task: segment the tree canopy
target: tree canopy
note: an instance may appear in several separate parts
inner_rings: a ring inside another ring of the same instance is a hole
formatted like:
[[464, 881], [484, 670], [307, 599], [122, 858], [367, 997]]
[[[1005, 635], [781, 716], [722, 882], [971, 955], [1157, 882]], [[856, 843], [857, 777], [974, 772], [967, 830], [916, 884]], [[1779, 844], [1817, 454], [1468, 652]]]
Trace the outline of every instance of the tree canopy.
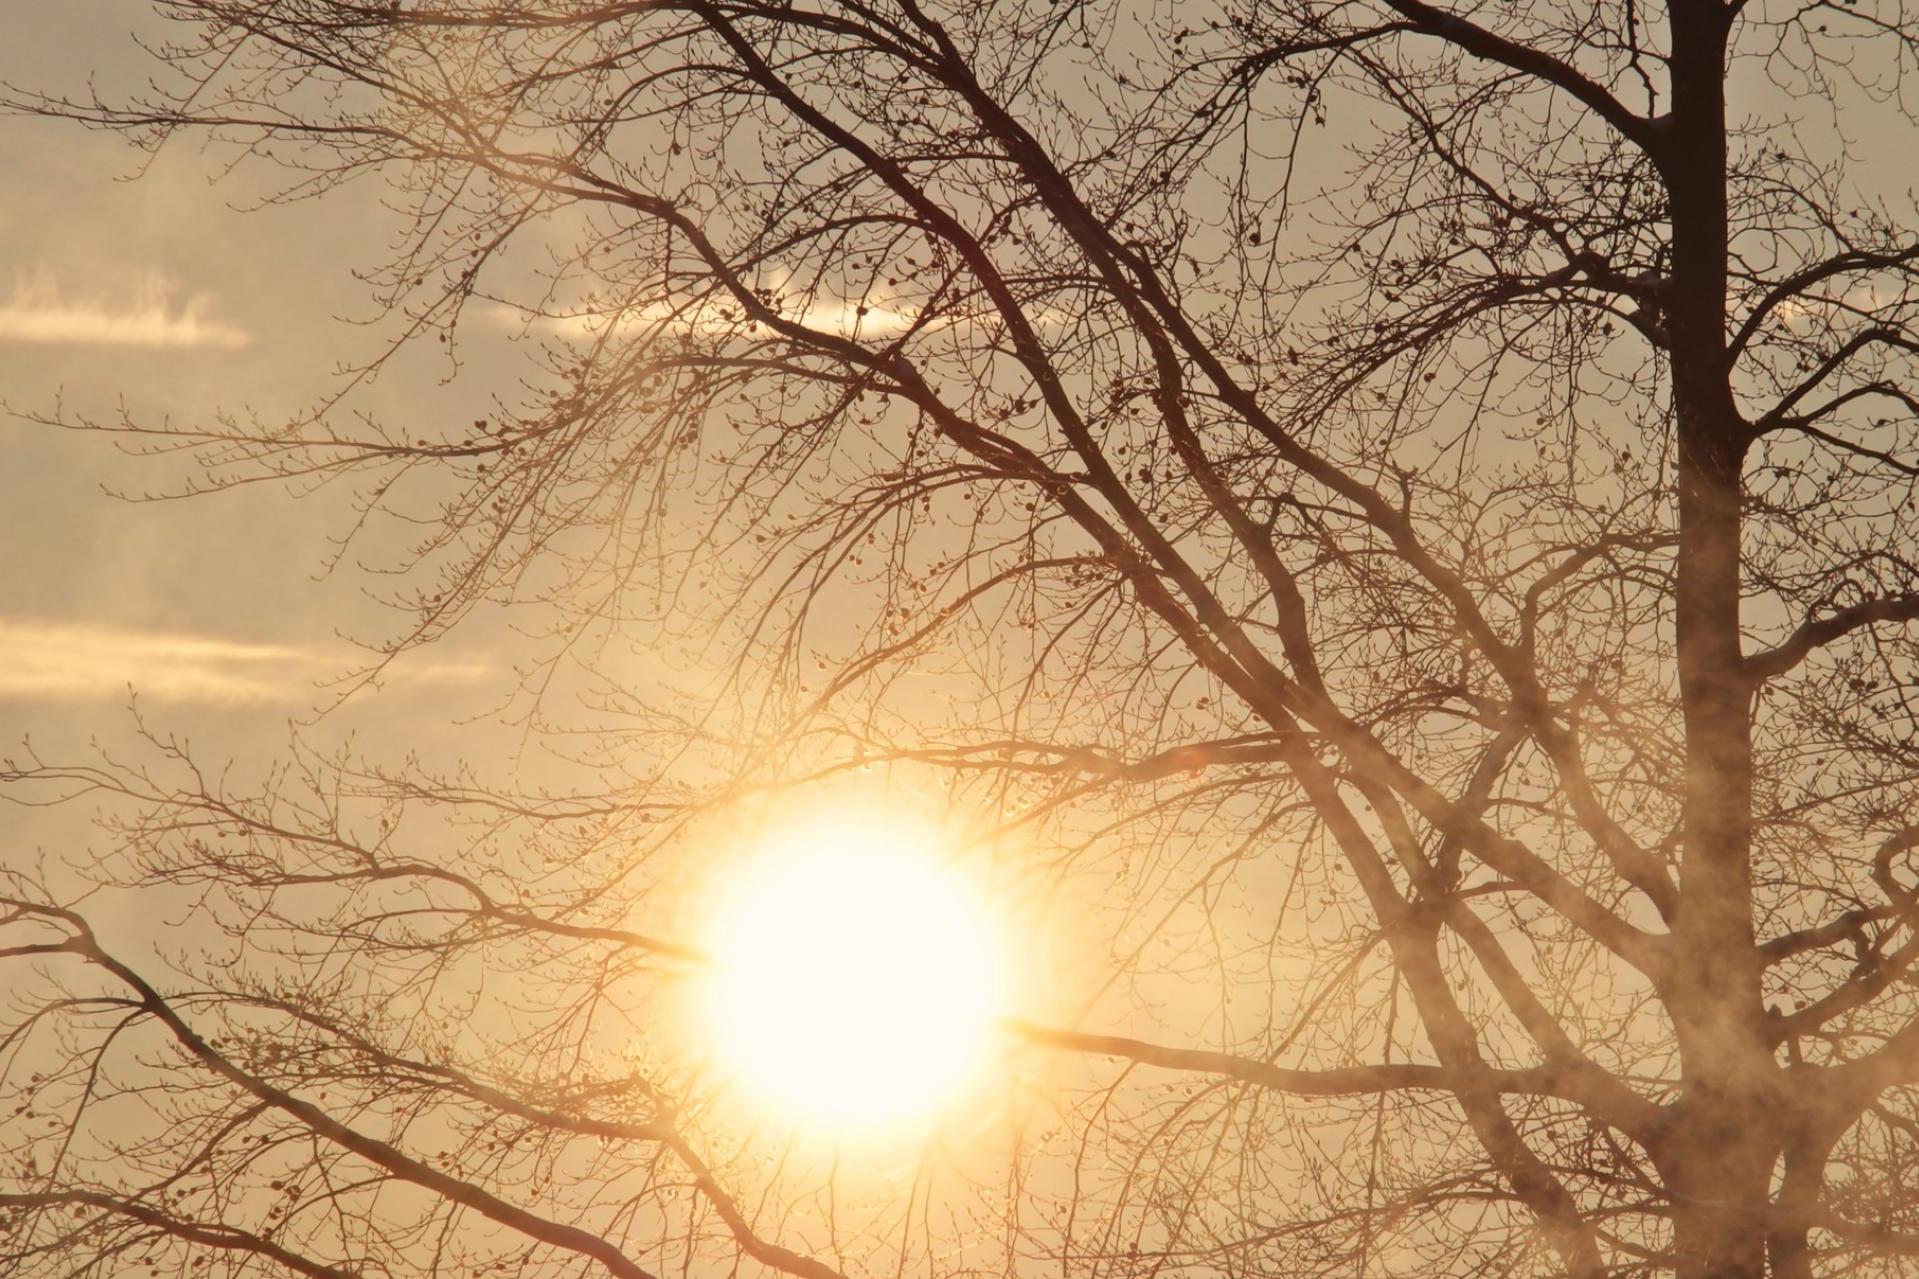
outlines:
[[[14, 88], [12, 106], [161, 142], [195, 133], [316, 200], [370, 181], [405, 209], [408, 237], [370, 276], [396, 351], [512, 328], [528, 360], [484, 419], [386, 423], [335, 404], [277, 426], [57, 422], [194, 459], [196, 486], [337, 480], [410, 532], [358, 534], [404, 614], [367, 676], [495, 610], [538, 620], [550, 655], [518, 689], [529, 723], [585, 742], [577, 794], [518, 794], [499, 779], [300, 753], [258, 784], [232, 783], [159, 732], [149, 762], [17, 761], [9, 789], [110, 798], [115, 854], [97, 873], [122, 889], [188, 888], [222, 943], [205, 959], [135, 955], [43, 876], [10, 870], [0, 945], [8, 975], [0, 1252], [12, 1274], [229, 1273], [663, 1273], [1197, 1275], [1905, 1273], [1919, 1253], [1919, 812], [1919, 510], [1919, 213], [1888, 156], [1911, 155], [1919, 17], [1905, 1], [1440, 6], [1413, 0], [1174, 3], [677, 0], [160, 0], [176, 27], [157, 87], [77, 99]], [[882, 1185], [724, 1118], [723, 1093], [663, 1027], [697, 953], [656, 908], [727, 813], [779, 811], [878, 770], [965, 812], [1007, 892], [1082, 904], [1066, 963], [1078, 1003], [1017, 1027], [1021, 1118]], [[675, 686], [606, 657], [618, 639], [687, 658], [701, 678]]]

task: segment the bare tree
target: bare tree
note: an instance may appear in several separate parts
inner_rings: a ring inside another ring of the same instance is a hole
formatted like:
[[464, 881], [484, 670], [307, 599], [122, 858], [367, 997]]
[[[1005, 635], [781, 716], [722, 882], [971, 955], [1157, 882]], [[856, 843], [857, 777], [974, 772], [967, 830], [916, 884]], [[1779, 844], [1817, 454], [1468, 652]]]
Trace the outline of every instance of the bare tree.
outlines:
[[[529, 338], [528, 393], [485, 420], [429, 432], [316, 414], [279, 429], [104, 427], [198, 456], [206, 482], [358, 476], [368, 508], [423, 519], [427, 537], [393, 551], [411, 618], [381, 660], [436, 639], [481, 604], [536, 604], [563, 617], [545, 678], [625, 629], [728, 656], [691, 707], [606, 675], [592, 687], [610, 780], [596, 793], [550, 798], [303, 757], [259, 791], [235, 795], [160, 737], [152, 765], [19, 764], [12, 783], [123, 799], [115, 882], [190, 890], [232, 943], [220, 963], [151, 974], [24, 871], [7, 895], [6, 1266], [18, 1275], [273, 1267], [308, 1274], [604, 1271], [628, 1279], [727, 1260], [812, 1279], [904, 1269], [1069, 1275], [1906, 1272], [1919, 1252], [1919, 814], [1914, 477], [1919, 475], [1919, 224], [1834, 116], [1907, 131], [1919, 18], [1904, 1], [1435, 6], [1415, 0], [1174, 4], [510, 0], [166, 0], [175, 83], [148, 101], [14, 95], [15, 107], [125, 131], [146, 146], [198, 130], [291, 172], [290, 199], [376, 173], [409, 203], [411, 240], [374, 280], [400, 343], [463, 341], [508, 314]], [[1082, 1024], [1021, 1031], [1058, 1068], [1057, 1121], [1011, 1145], [998, 1172], [836, 1213], [832, 1180], [704, 1124], [706, 1084], [665, 1052], [608, 1057], [608, 1039], [643, 1034], [689, 953], [636, 928], [655, 873], [699, 815], [747, 788], [801, 786], [874, 762], [944, 777], [1031, 833], [1038, 878], [1115, 884], [1100, 996]], [[520, 1036], [482, 1036], [483, 970], [527, 1000]]]

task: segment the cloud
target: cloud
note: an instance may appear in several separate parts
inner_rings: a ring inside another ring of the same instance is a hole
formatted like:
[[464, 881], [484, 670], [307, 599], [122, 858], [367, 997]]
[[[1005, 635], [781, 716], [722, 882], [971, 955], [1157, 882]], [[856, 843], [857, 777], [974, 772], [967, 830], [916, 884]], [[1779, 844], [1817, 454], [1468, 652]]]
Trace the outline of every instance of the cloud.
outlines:
[[[610, 332], [624, 336], [661, 332], [694, 333], [714, 337], [765, 338], [771, 331], [757, 322], [743, 322], [736, 299], [717, 288], [699, 297], [681, 296], [637, 306], [582, 306], [576, 309], [531, 309], [495, 302], [484, 313], [494, 327], [510, 330], [528, 329], [583, 340], [595, 340]], [[929, 317], [921, 312], [925, 301], [909, 295], [887, 296], [877, 292], [861, 300], [843, 299], [823, 290], [783, 294], [788, 277], [777, 270], [766, 281], [768, 303], [787, 318], [838, 338], [881, 341], [898, 337], [916, 328], [933, 332], [974, 324], [990, 318], [992, 313], [943, 310]], [[1050, 307], [1033, 307], [1028, 310], [1026, 319], [1043, 330], [1065, 327], [1070, 317]]]
[[[320, 646], [248, 643], [210, 636], [0, 617], [0, 697], [42, 700], [124, 699], [130, 686], [143, 697], [173, 701], [228, 703], [304, 702], [313, 699], [316, 683], [334, 677], [365, 659], [365, 655], [336, 644]], [[426, 659], [415, 655], [382, 679], [385, 683], [469, 682], [489, 673], [485, 663]]]
[[154, 348], [242, 348], [252, 340], [246, 331], [207, 317], [208, 298], [196, 295], [177, 307], [170, 302], [168, 286], [160, 276], [150, 274], [134, 296], [119, 303], [103, 299], [64, 300], [50, 272], [42, 271], [30, 280], [17, 280], [11, 299], [0, 307], [0, 339], [52, 344], [136, 346]]
[[1841, 309], [1859, 314], [1871, 315], [1895, 301], [1875, 280], [1863, 280], [1855, 283], [1839, 293], [1836, 299], [1823, 293], [1803, 292], [1788, 296], [1773, 307], [1773, 317], [1788, 329], [1803, 330], [1817, 317], [1822, 316], [1842, 322], [1847, 318]]
[[[714, 299], [691, 304], [659, 302], [620, 310], [532, 313], [502, 304], [490, 307], [489, 318], [496, 327], [511, 329], [528, 327], [581, 340], [595, 340], [610, 330], [622, 335], [661, 331], [691, 332], [708, 336], [765, 338], [771, 331], [756, 322], [741, 323], [736, 308], [723, 299]], [[917, 318], [905, 310], [881, 305], [861, 306], [829, 298], [790, 313], [789, 318], [838, 337], [880, 339], [904, 334]], [[953, 323], [949, 317], [941, 317], [932, 327], [941, 327]]]

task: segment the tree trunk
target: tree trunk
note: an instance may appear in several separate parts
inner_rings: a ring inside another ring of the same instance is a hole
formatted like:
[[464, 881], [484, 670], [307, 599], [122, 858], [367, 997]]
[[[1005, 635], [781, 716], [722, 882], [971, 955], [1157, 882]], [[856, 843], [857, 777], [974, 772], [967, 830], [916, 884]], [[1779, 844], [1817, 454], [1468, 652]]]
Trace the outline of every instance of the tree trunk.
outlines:
[[1779, 1152], [1779, 1141], [1764, 1111], [1754, 1111], [1750, 1098], [1718, 1093], [1700, 1096], [1689, 1103], [1660, 1164], [1672, 1201], [1676, 1276], [1685, 1279], [1757, 1279], [1765, 1273], [1770, 1215], [1769, 1189], [1772, 1169]]
[[1811, 1279], [1812, 1272], [1808, 1242], [1814, 1212], [1824, 1191], [1824, 1172], [1834, 1141], [1844, 1124], [1830, 1124], [1794, 1135], [1785, 1144], [1783, 1178], [1766, 1240], [1768, 1256], [1773, 1279]]
[[1672, 7], [1673, 97], [1661, 158], [1672, 217], [1672, 269], [1665, 312], [1672, 348], [1679, 529], [1675, 615], [1678, 672], [1686, 738], [1686, 784], [1679, 902], [1669, 996], [1683, 1063], [1685, 1094], [1663, 1161], [1672, 1193], [1679, 1276], [1760, 1276], [1764, 1271], [1769, 1179], [1779, 1146], [1765, 1117], [1777, 1103], [1777, 1072], [1767, 1039], [1752, 921], [1750, 692], [1743, 674], [1740, 627], [1742, 470], [1748, 432], [1731, 394], [1726, 329], [1727, 225], [1724, 75], [1727, 27], [1724, 7], [1712, 0], [1683, 0]]

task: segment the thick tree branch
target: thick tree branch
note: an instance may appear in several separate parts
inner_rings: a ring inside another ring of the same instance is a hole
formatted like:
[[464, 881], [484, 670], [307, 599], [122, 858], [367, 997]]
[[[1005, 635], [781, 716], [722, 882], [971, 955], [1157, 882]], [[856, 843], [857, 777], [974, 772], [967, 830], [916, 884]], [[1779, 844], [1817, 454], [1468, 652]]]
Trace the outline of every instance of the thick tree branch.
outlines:
[[1659, 1122], [1662, 1108], [1622, 1088], [1596, 1089], [1585, 1071], [1544, 1066], [1512, 1069], [1476, 1064], [1460, 1067], [1406, 1063], [1375, 1064], [1317, 1070], [1291, 1069], [1223, 1052], [1176, 1048], [1130, 1038], [1063, 1030], [1015, 1020], [1008, 1027], [1019, 1039], [1036, 1046], [1086, 1054], [1110, 1056], [1166, 1069], [1228, 1078], [1280, 1093], [1303, 1097], [1365, 1096], [1400, 1090], [1448, 1092], [1489, 1089], [1502, 1095], [1548, 1097], [1592, 1108], [1622, 1132], [1641, 1137]]
[[1462, 17], [1419, 0], [1384, 0], [1385, 4], [1411, 21], [1424, 33], [1441, 38], [1473, 56], [1502, 65], [1560, 89], [1594, 111], [1622, 135], [1651, 153], [1658, 148], [1661, 122], [1631, 112], [1605, 88], [1553, 56], [1504, 38]]
[[1885, 252], [1849, 250], [1800, 270], [1770, 288], [1754, 306], [1731, 340], [1728, 351], [1736, 358], [1750, 343], [1768, 316], [1780, 306], [1815, 284], [1842, 274], [1887, 269], [1919, 262], [1919, 244], [1908, 249]]
[[1900, 595], [1864, 601], [1844, 608], [1827, 617], [1804, 622], [1780, 645], [1745, 657], [1743, 674], [1750, 683], [1756, 685], [1791, 671], [1817, 650], [1859, 630], [1880, 623], [1919, 620], [1919, 595]]

